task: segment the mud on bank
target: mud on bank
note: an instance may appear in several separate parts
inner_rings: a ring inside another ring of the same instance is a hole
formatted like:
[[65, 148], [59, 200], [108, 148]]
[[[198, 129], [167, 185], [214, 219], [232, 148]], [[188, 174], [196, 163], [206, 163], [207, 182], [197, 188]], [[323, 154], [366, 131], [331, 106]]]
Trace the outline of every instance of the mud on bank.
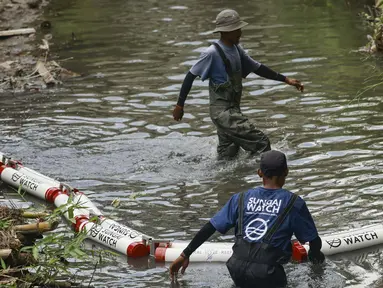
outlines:
[[[9, 92], [39, 91], [49, 86], [59, 84], [62, 78], [75, 76], [77, 75], [62, 68], [57, 61], [52, 61], [49, 52], [49, 39], [51, 39], [50, 28], [50, 22], [43, 19], [42, 15], [45, 7], [49, 4], [49, 0], [2, 0], [0, 3], [0, 31], [27, 28], [34, 28], [37, 32], [27, 35], [22, 35], [7, 37], [0, 37], [0, 93]], [[42, 42], [38, 35], [40, 35], [44, 42]]]

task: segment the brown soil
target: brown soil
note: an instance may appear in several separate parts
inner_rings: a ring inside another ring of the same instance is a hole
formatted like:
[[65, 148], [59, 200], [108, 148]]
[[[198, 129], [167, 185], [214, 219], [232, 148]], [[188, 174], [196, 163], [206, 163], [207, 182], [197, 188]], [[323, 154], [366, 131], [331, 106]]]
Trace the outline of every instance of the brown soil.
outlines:
[[[44, 48], [44, 43], [36, 40], [36, 33], [29, 35], [24, 35], [8, 37], [0, 37], [0, 93], [9, 92], [39, 91], [48, 87], [52, 86], [52, 83], [48, 83], [39, 76], [36, 70], [36, 64], [39, 60], [43, 62], [54, 78], [54, 85], [60, 83], [61, 77], [72, 77], [77, 75], [63, 69], [55, 62], [51, 62], [46, 56], [49, 49]], [[41, 19], [43, 11], [49, 0], [0, 0], [0, 31], [24, 28], [33, 28], [38, 32], [43, 30], [44, 34], [49, 35], [49, 28], [50, 23]]]
[[0, 206], [0, 219], [3, 220], [12, 220], [12, 225], [14, 225], [23, 224], [24, 222], [22, 215], [22, 210], [20, 209], [12, 209], [6, 206]]

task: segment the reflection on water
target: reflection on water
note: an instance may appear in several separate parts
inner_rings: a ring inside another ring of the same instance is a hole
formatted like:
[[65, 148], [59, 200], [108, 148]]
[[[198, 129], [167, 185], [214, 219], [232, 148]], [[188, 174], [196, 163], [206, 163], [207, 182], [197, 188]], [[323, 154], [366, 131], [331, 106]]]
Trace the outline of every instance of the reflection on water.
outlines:
[[[117, 220], [156, 237], [189, 239], [234, 193], [260, 184], [256, 171], [258, 159], [249, 159], [245, 153], [231, 163], [217, 162], [216, 157], [216, 132], [208, 114], [208, 83], [196, 80], [186, 104], [183, 122], [174, 122], [171, 115], [184, 75], [200, 54], [215, 38], [212, 21], [220, 10], [234, 4], [228, 1], [141, 1], [101, 0], [96, 3], [89, 1], [55, 1], [45, 15], [53, 24], [54, 48], [62, 59], [72, 57], [64, 66], [85, 76], [65, 83], [62, 87], [39, 94], [3, 95], [0, 101], [2, 126], [0, 150], [24, 160], [25, 164], [43, 173], [65, 181], [87, 192], [96, 204]], [[381, 155], [383, 139], [380, 111], [382, 106], [381, 90], [371, 91], [356, 99], [356, 94], [369, 72], [369, 66], [376, 64], [373, 58], [366, 60], [359, 54], [350, 52], [364, 44], [365, 32], [355, 17], [358, 10], [342, 1], [256, 1], [237, 3], [235, 7], [250, 25], [243, 30], [243, 47], [257, 60], [285, 74], [303, 80], [306, 90], [302, 95], [286, 85], [251, 75], [244, 82], [243, 112], [270, 136], [273, 147], [287, 153], [291, 168], [287, 187], [307, 200], [321, 234], [379, 222], [382, 214], [380, 196], [383, 192]], [[359, 260], [360, 254], [331, 257], [322, 269], [308, 264], [286, 266], [291, 287], [379, 287], [381, 270], [380, 251], [374, 250], [370, 256]], [[165, 264], [150, 268], [145, 261], [137, 264], [122, 258], [111, 257], [95, 273], [94, 284], [101, 287], [167, 287], [170, 283]], [[231, 282], [224, 264], [193, 264], [180, 281], [180, 287], [231, 287]], [[212, 236], [219, 241], [233, 241], [232, 235], [220, 236]], [[114, 198], [121, 198], [121, 207], [113, 208], [110, 204]], [[84, 273], [87, 278], [93, 271], [91, 264]], [[76, 41], [72, 41], [71, 32], [76, 34]]]

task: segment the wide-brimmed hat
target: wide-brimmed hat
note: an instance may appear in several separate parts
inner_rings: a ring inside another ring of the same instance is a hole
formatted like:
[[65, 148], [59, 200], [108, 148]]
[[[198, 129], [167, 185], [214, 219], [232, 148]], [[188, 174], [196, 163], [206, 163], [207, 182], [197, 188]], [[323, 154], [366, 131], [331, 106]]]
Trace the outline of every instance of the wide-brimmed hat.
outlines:
[[216, 23], [216, 27], [213, 33], [220, 32], [229, 32], [237, 30], [244, 27], [244, 26], [248, 25], [248, 23], [240, 20], [239, 14], [234, 10], [230, 9], [227, 9], [222, 11], [217, 15], [215, 23]]

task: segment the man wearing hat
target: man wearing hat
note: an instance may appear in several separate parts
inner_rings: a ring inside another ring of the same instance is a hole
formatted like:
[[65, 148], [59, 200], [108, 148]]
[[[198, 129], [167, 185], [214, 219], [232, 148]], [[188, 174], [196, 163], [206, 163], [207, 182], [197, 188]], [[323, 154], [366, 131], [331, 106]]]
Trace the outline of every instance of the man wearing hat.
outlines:
[[225, 234], [230, 228], [235, 227], [236, 240], [233, 246], [233, 254], [226, 264], [232, 278], [237, 287], [266, 288], [283, 287], [287, 285], [286, 275], [282, 265], [288, 262], [291, 257], [292, 251], [291, 239], [293, 234], [302, 243], [309, 242], [310, 248], [308, 255], [309, 260], [315, 263], [322, 263], [325, 255], [320, 251], [322, 244], [321, 239], [318, 235], [316, 227], [304, 200], [295, 194], [282, 188], [288, 173], [287, 161], [285, 155], [279, 151], [271, 150], [261, 154], [261, 161], [258, 175], [262, 178], [263, 186], [233, 195], [223, 208], [207, 223], [200, 230], [178, 258], [170, 265], [170, 275], [173, 280], [182, 266], [181, 274], [185, 271], [189, 263], [189, 256], [216, 231]]
[[272, 70], [266, 66], [254, 60], [238, 45], [242, 33], [240, 29], [249, 24], [241, 20], [237, 12], [233, 10], [227, 9], [219, 13], [216, 18], [216, 27], [214, 32], [220, 32], [221, 35], [220, 40], [214, 43], [203, 53], [198, 61], [190, 70], [187, 74], [182, 85], [177, 104], [173, 111], [173, 118], [178, 121], [182, 119], [184, 112], [184, 103], [191, 89], [194, 79], [199, 75], [203, 81], [209, 79], [210, 116], [217, 129], [219, 142], [217, 150], [219, 159], [225, 159], [234, 157], [238, 152], [240, 147], [252, 153], [260, 153], [264, 151], [270, 150], [270, 142], [267, 136], [262, 132], [256, 129], [255, 125], [249, 121], [247, 117], [241, 113], [240, 104], [242, 92], [242, 78], [246, 78], [249, 73], [253, 72], [260, 76], [270, 79], [283, 82], [296, 87], [298, 90], [303, 92], [304, 86], [297, 80], [289, 78]]

